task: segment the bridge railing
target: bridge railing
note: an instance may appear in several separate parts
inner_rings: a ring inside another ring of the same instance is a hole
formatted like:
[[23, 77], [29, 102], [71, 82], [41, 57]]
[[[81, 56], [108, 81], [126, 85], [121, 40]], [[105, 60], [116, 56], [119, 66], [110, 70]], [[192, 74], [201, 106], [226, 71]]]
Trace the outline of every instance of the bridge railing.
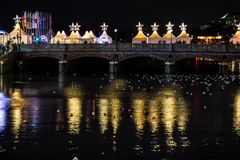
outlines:
[[120, 43], [118, 44], [65, 44], [24, 44], [20, 46], [20, 50], [23, 52], [117, 52], [115, 51], [124, 52], [176, 52], [203, 53], [239, 53], [240, 55], [240, 45], [220, 44], [208, 44], [210, 45], [202, 44], [172, 44], [174, 45], [168, 44], [140, 44], [124, 43]]

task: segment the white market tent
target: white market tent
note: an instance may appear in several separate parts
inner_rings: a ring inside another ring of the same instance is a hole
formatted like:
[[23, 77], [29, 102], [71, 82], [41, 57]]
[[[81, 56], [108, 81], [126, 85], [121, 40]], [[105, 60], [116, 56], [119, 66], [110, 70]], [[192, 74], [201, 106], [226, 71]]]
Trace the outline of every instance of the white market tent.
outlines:
[[59, 30], [56, 35], [54, 35], [56, 36], [52, 38], [51, 41], [52, 44], [62, 44], [66, 43], [67, 36], [64, 31], [60, 32]]
[[83, 35], [81, 39], [81, 43], [96, 43], [96, 39], [94, 34], [90, 31], [91, 32], [86, 31], [84, 35]]
[[240, 44], [240, 23], [237, 25], [236, 26], [238, 27], [236, 32], [233, 36], [233, 37], [230, 38], [230, 43], [231, 43], [235, 44], [233, 45]]
[[176, 43], [176, 37], [171, 33], [173, 32], [172, 28], [174, 25], [170, 22], [166, 25], [167, 29], [167, 33], [162, 37], [161, 42], [167, 44], [172, 44]]
[[17, 24], [15, 25], [13, 30], [9, 33], [9, 36], [13, 42], [13, 43], [18, 44], [31, 44], [32, 42], [32, 36], [27, 34], [27, 33], [22, 30], [19, 23], [15, 23]]
[[108, 24], [107, 26], [104, 22], [103, 25], [101, 25], [103, 33], [101, 34], [102, 35], [97, 38], [97, 43], [100, 44], [107, 44], [105, 43], [109, 44], [112, 43], [112, 38], [108, 35], [106, 31], [107, 31]]
[[139, 22], [139, 24], [135, 26], [138, 28], [138, 34], [132, 39], [132, 43], [137, 43], [139, 44], [144, 43], [148, 43], [148, 39], [147, 36], [145, 36], [142, 30], [143, 25]]
[[72, 31], [68, 38], [67, 37], [66, 43], [71, 44], [73, 44], [80, 43], [80, 40], [81, 36], [77, 30], [77, 32], [73, 31]]
[[151, 25], [153, 32], [148, 38], [148, 43], [151, 44], [157, 44], [161, 42], [161, 38], [157, 31], [159, 26], [159, 24], [158, 26], [155, 22], [153, 25]]
[[0, 30], [0, 44], [6, 44], [9, 39], [9, 35], [6, 31]]
[[189, 36], [189, 34], [187, 34], [186, 30], [187, 24], [186, 26], [183, 22], [181, 26], [178, 27], [180, 27], [182, 32], [181, 33], [177, 38], [177, 42], [183, 43], [186, 44], [190, 44], [192, 40], [192, 37]]

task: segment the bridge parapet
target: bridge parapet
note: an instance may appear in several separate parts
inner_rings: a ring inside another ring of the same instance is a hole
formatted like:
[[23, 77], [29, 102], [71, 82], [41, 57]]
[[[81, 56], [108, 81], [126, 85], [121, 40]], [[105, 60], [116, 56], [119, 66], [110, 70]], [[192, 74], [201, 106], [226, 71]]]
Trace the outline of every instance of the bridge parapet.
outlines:
[[167, 53], [174, 52], [198, 53], [239, 53], [240, 55], [240, 45], [214, 44], [208, 44], [210, 45], [202, 44], [141, 44], [121, 43], [117, 44], [119, 45], [113, 44], [22, 44], [20, 47], [20, 51], [23, 52], [77, 52], [106, 52], [110, 53], [117, 52], [169, 52]]

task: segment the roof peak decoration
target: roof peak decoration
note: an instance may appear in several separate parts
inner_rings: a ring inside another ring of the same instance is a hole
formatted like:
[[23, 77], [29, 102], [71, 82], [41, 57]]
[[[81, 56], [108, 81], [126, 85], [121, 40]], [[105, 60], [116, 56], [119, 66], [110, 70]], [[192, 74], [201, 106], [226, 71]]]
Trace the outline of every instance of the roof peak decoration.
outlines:
[[158, 26], [155, 21], [153, 25], [151, 25], [153, 31], [158, 31], [159, 24]]
[[71, 31], [75, 31], [75, 26], [73, 22], [70, 26], [69, 24], [70, 30]]
[[103, 25], [99, 26], [102, 28], [102, 31], [107, 31], [108, 25], [104, 24], [106, 23], [104, 21]]
[[77, 22], [75, 25], [75, 31], [79, 31], [81, 26], [81, 24], [80, 26]]
[[170, 23], [172, 22], [168, 22], [167, 26], [166, 24], [167, 30], [167, 31], [171, 31], [172, 32], [173, 31], [172, 27], [175, 25]]
[[179, 26], [181, 29], [181, 31], [186, 31], [186, 29], [187, 25], [186, 25], [182, 22], [183, 23]]
[[145, 25], [142, 25], [139, 21], [138, 25], [135, 26], [138, 28], [138, 31], [142, 31], [143, 29], [141, 28]]
[[22, 22], [21, 21], [21, 16], [20, 18], [17, 14], [15, 18], [12, 18], [15, 20], [15, 24]]

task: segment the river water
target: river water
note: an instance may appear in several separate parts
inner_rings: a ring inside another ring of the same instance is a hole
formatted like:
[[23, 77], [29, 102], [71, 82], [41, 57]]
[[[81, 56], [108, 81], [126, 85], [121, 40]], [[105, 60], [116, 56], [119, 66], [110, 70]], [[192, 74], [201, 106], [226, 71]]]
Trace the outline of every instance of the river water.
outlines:
[[58, 160], [70, 160], [76, 157], [81, 160], [90, 159], [116, 159], [131, 160], [135, 159], [178, 160], [209, 159], [213, 160], [226, 159], [234, 159], [239, 156], [240, 140], [240, 75], [222, 74], [176, 74], [172, 75], [160, 74], [131, 74], [114, 76], [106, 74], [94, 74], [86, 76], [77, 74], [69, 75], [47, 75], [27, 75], [9, 76], [5, 75], [0, 77], [0, 159], [33, 160], [53, 159]]

